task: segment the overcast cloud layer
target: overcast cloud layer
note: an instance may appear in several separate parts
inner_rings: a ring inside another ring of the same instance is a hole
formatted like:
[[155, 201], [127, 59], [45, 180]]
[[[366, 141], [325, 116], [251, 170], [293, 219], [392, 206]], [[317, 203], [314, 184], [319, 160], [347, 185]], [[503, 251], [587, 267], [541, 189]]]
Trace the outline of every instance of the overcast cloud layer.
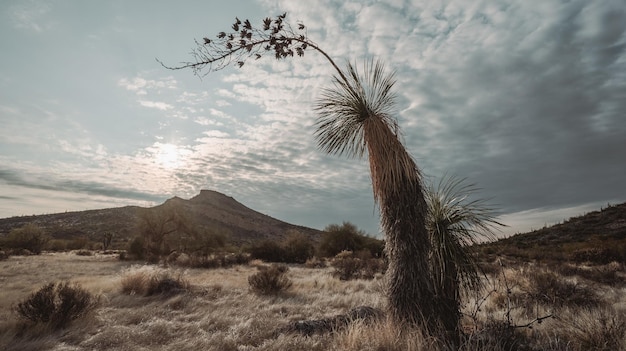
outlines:
[[237, 1], [218, 6], [206, 1], [154, 2], [13, 1], [0, 3], [0, 125], [0, 217], [120, 206], [132, 204], [150, 206], [173, 196], [190, 198], [206, 188], [222, 192], [254, 209], [289, 222], [322, 229], [328, 224], [350, 221], [373, 235], [379, 232], [377, 210], [374, 204], [367, 162], [325, 155], [317, 149], [313, 137], [315, 117], [312, 107], [322, 87], [329, 85], [333, 69], [321, 55], [308, 50], [304, 58], [278, 62], [269, 57], [208, 75], [201, 80], [188, 71], [169, 71], [157, 64], [155, 57], [171, 65], [189, 59], [194, 40], [228, 30], [235, 15], [260, 25], [262, 18], [288, 12], [288, 21], [305, 23], [309, 37], [340, 63], [378, 57], [397, 73], [397, 117], [408, 149], [428, 179], [437, 179], [446, 173], [464, 177], [481, 188], [480, 195], [498, 207], [507, 228], [505, 234], [541, 227], [606, 205], [626, 201], [626, 8], [622, 0], [586, 1], [386, 1]]

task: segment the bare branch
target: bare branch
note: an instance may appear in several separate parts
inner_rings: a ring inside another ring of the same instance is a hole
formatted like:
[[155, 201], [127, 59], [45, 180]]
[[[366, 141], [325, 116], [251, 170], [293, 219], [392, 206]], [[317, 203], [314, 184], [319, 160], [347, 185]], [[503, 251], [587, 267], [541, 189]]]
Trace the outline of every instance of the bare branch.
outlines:
[[167, 65], [160, 60], [156, 59], [163, 67], [171, 70], [192, 69], [195, 74], [201, 77], [205, 76], [211, 72], [218, 71], [234, 63], [239, 67], [243, 66], [250, 57], [256, 60], [267, 54], [271, 54], [278, 60], [289, 58], [296, 56], [300, 57], [304, 56], [306, 50], [310, 48], [322, 54], [335, 69], [343, 81], [348, 83], [347, 79], [329, 55], [307, 37], [305, 24], [299, 23], [295, 30], [285, 21], [287, 13], [285, 13], [274, 18], [264, 18], [261, 28], [254, 27], [247, 18], [243, 22], [237, 17], [231, 27], [233, 31], [229, 32], [219, 32], [214, 39], [205, 36], [202, 42], [195, 41], [197, 47], [190, 52], [194, 59], [176, 66]]

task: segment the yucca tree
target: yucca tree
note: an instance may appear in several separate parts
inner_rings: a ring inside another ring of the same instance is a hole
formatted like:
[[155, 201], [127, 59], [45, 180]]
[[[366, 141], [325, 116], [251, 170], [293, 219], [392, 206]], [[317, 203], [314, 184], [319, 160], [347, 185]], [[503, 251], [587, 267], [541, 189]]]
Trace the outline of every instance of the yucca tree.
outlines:
[[479, 289], [482, 282], [480, 270], [472, 253], [468, 248], [484, 239], [495, 239], [494, 230], [503, 225], [496, 220], [494, 210], [482, 199], [471, 199], [478, 189], [472, 184], [467, 184], [465, 179], [452, 176], [445, 176], [437, 183], [431, 183], [426, 187], [425, 196], [428, 207], [428, 214], [426, 224], [430, 237], [432, 247], [431, 254], [431, 273], [434, 280], [436, 294], [440, 299], [443, 310], [442, 314], [444, 327], [452, 340], [458, 344], [460, 313], [460, 303], [461, 295]]
[[322, 150], [332, 154], [343, 154], [353, 157], [367, 156], [369, 161], [374, 198], [379, 207], [389, 261], [387, 293], [391, 315], [398, 321], [421, 325], [434, 332], [438, 332], [443, 322], [441, 306], [438, 302], [429, 264], [431, 246], [426, 224], [427, 206], [424, 198], [420, 171], [400, 140], [398, 124], [394, 118], [395, 97], [392, 90], [395, 82], [393, 74], [387, 74], [380, 62], [366, 62], [362, 75], [351, 63], [344, 71], [316, 44], [308, 39], [305, 26], [300, 22], [295, 30], [286, 21], [286, 14], [273, 18], [264, 19], [261, 27], [256, 27], [248, 20], [241, 21], [237, 17], [232, 25], [233, 32], [219, 32], [215, 38], [204, 38], [192, 52], [195, 60], [170, 69], [191, 69], [198, 75], [222, 69], [232, 63], [242, 67], [250, 59], [256, 60], [267, 54], [273, 55], [278, 60], [304, 55], [306, 50], [314, 50], [322, 54], [335, 70], [334, 85], [324, 90], [316, 106], [319, 117], [315, 135]]
[[429, 266], [430, 241], [426, 225], [427, 206], [423, 193], [421, 176], [418, 167], [401, 142], [397, 123], [393, 116], [396, 100], [393, 91], [395, 80], [393, 74], [386, 74], [381, 62], [367, 62], [362, 74], [350, 63], [344, 73], [345, 80], [340, 76], [335, 76], [333, 87], [324, 89], [316, 107], [318, 115], [316, 137], [321, 149], [332, 154], [345, 154], [352, 157], [362, 157], [367, 153], [370, 169], [374, 198], [379, 207], [389, 263], [387, 274], [387, 292], [390, 313], [396, 320], [413, 324], [422, 324], [433, 331], [439, 328], [442, 319]]

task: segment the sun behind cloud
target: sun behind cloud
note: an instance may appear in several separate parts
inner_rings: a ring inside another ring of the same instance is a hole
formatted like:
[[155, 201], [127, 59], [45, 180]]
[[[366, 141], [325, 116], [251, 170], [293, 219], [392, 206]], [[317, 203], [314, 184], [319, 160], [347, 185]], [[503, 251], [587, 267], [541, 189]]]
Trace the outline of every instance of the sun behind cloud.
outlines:
[[156, 142], [151, 149], [154, 159], [155, 163], [162, 167], [166, 169], [174, 169], [179, 168], [183, 165], [184, 151], [176, 145], [168, 143], [164, 143], [166, 144]]

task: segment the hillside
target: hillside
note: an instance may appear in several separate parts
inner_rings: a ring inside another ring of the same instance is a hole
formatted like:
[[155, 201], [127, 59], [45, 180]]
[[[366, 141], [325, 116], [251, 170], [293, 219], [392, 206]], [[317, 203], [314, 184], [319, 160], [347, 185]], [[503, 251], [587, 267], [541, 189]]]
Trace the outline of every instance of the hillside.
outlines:
[[562, 223], [530, 232], [516, 235], [491, 243], [480, 245], [479, 248], [482, 252], [491, 256], [500, 255], [531, 259], [581, 260], [590, 255], [602, 256], [601, 260], [621, 259], [626, 258], [626, 203], [616, 205], [611, 205], [598, 211], [594, 211], [578, 217], [573, 217]]
[[173, 206], [189, 220], [193, 226], [208, 228], [228, 235], [234, 243], [243, 243], [270, 238], [279, 240], [292, 231], [301, 232], [316, 242], [320, 236], [321, 231], [284, 222], [250, 209], [232, 198], [215, 191], [202, 190], [199, 195], [187, 200], [176, 197], [169, 199], [163, 204], [150, 208], [131, 206], [116, 208], [71, 212], [43, 215], [15, 217], [0, 219], [0, 236], [8, 234], [12, 228], [16, 228], [32, 223], [44, 228], [54, 239], [72, 239], [85, 237], [98, 242], [104, 232], [113, 232], [117, 240], [131, 239], [136, 233], [136, 227], [140, 220], [142, 213], [146, 211], [155, 211], [167, 206]]

